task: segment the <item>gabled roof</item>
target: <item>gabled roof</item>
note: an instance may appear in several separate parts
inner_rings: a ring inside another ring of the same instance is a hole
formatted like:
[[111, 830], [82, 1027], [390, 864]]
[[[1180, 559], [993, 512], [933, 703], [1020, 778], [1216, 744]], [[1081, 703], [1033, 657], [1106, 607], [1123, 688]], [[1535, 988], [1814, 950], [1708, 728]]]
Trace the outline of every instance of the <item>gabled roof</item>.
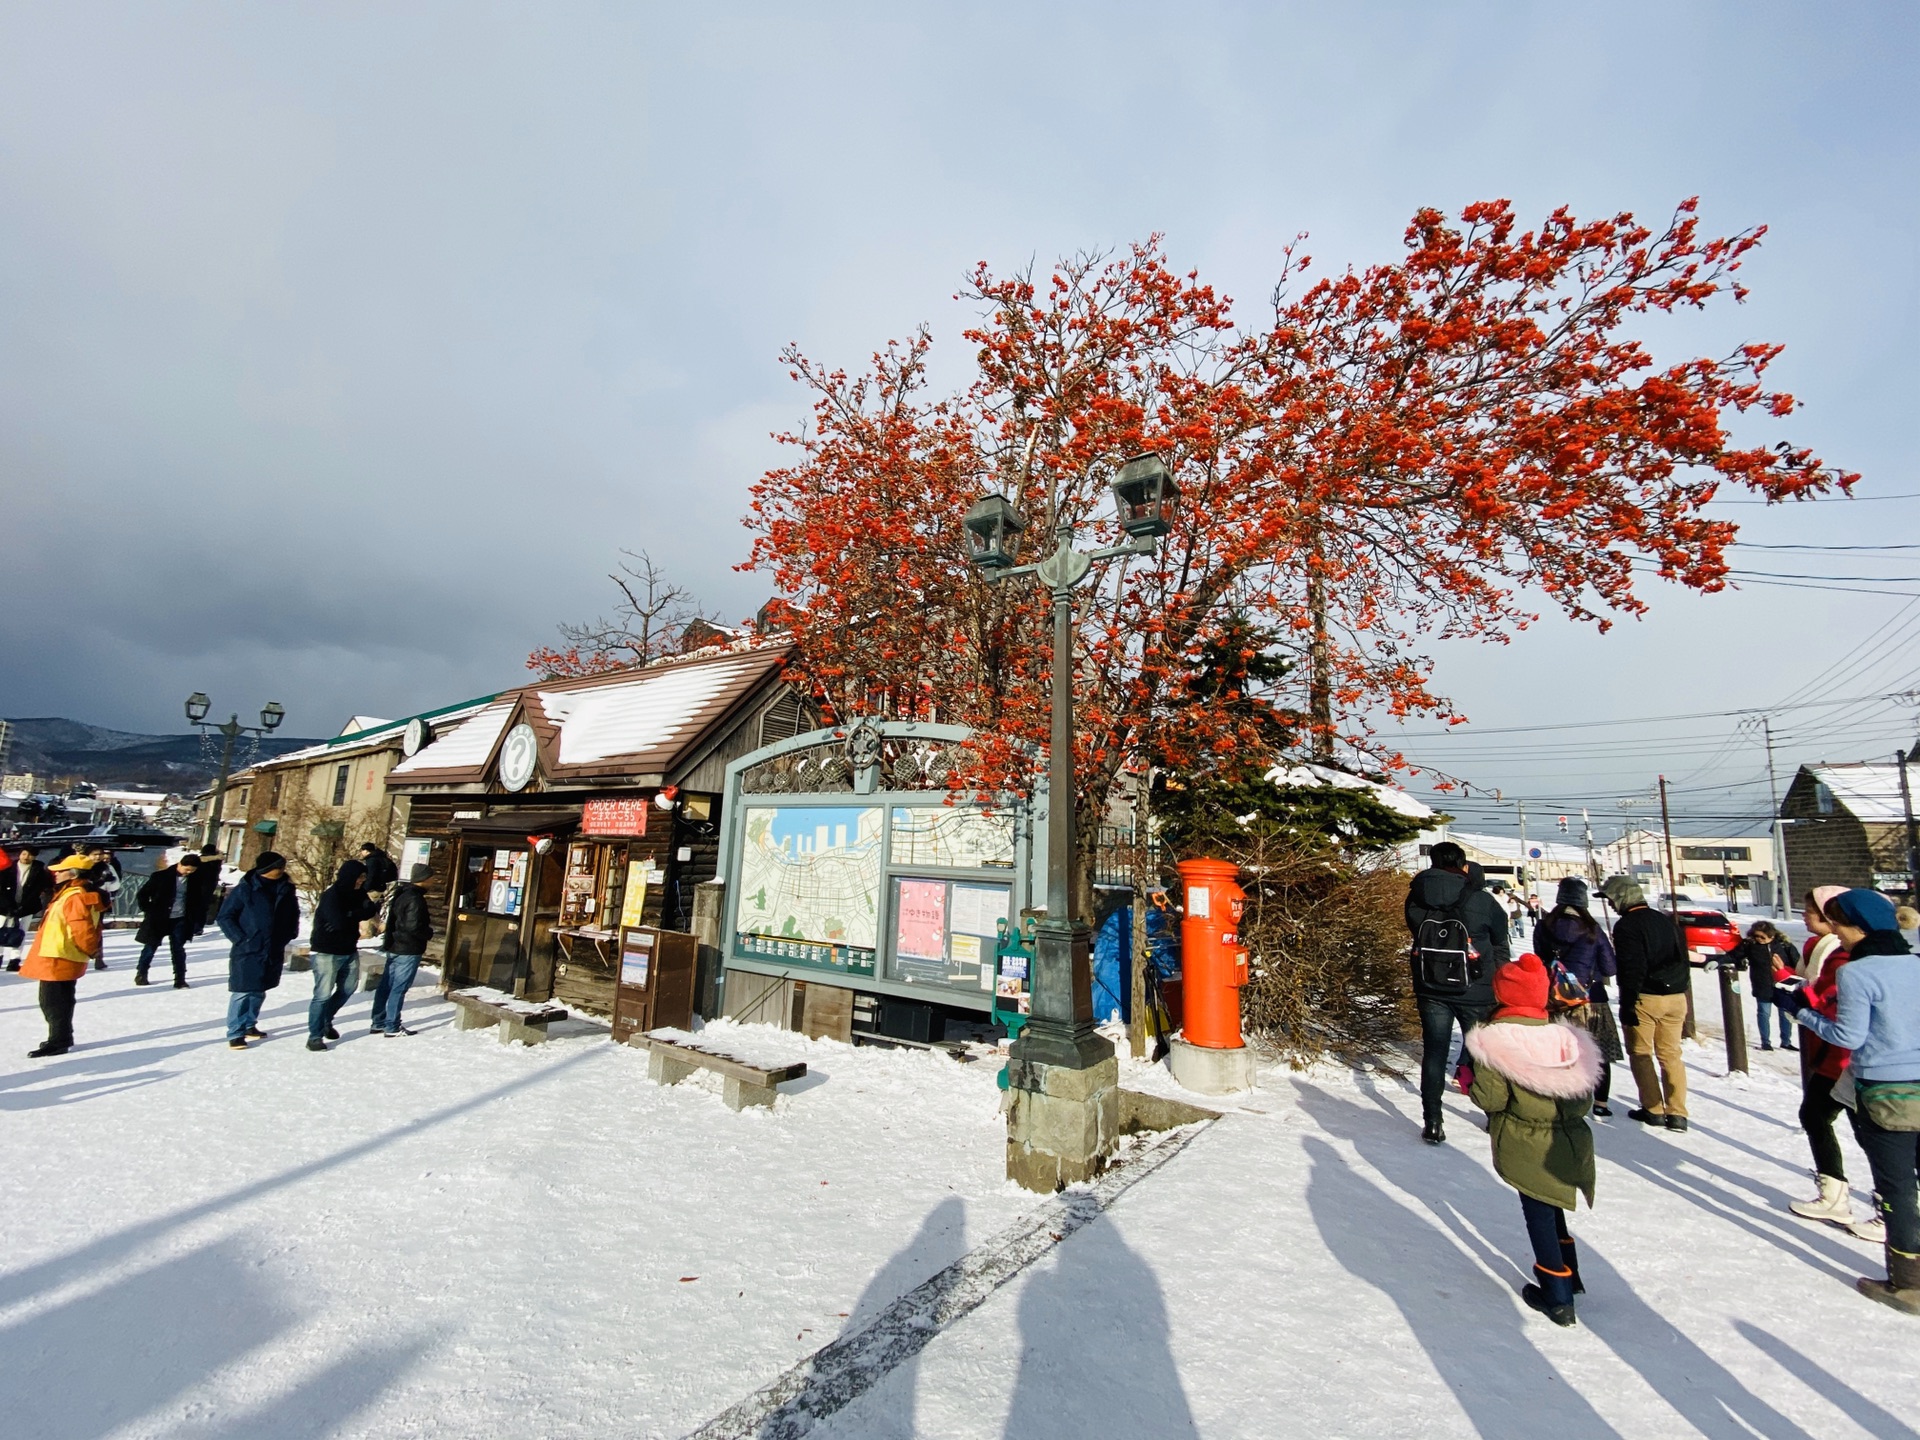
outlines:
[[[1838, 803], [1860, 821], [1877, 823], [1904, 823], [1905, 812], [1900, 789], [1899, 767], [1889, 761], [1822, 765], [1805, 767], [1817, 782], [1826, 786]], [[1910, 775], [1910, 784], [1920, 784], [1920, 773]]]
[[235, 777], [322, 760], [332, 760], [396, 744], [414, 718], [432, 723], [439, 730], [483, 709], [495, 696], [485, 696], [393, 721], [374, 721], [370, 727], [357, 730], [350, 728], [330, 740], [258, 762], [235, 773]]
[[778, 675], [792, 649], [786, 642], [760, 643], [654, 663], [642, 669], [537, 683], [503, 694], [454, 729], [441, 731], [433, 742], [392, 769], [388, 785], [481, 785], [491, 781], [499, 743], [511, 724], [526, 723], [539, 741], [539, 772], [550, 789], [603, 777], [650, 784], [640, 777], [665, 777], [691, 758], [737, 708]]

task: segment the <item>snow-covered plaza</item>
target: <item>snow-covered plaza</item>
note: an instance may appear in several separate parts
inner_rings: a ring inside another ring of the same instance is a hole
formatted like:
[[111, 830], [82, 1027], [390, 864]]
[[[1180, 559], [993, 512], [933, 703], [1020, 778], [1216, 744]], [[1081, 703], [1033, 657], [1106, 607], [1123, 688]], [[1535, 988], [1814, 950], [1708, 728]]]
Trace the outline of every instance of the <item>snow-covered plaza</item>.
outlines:
[[[771, 1111], [730, 1112], [702, 1080], [655, 1087], [640, 1052], [609, 1044], [600, 1026], [569, 1021], [542, 1047], [502, 1046], [490, 1031], [456, 1032], [425, 971], [408, 1012], [414, 1038], [369, 1036], [364, 992], [346, 1010], [333, 1052], [303, 1049], [308, 977], [294, 973], [267, 1001], [267, 1041], [239, 1054], [224, 1045], [224, 947], [196, 945], [189, 989], [133, 988], [130, 941], [111, 938], [108, 971], [82, 981], [75, 1052], [39, 1063], [23, 1057], [43, 1033], [31, 982], [0, 982], [0, 1432], [10, 1437], [601, 1436], [766, 1435], [1016, 1437], [1222, 1436], [1920, 1437], [1920, 1323], [1860, 1299], [1851, 1281], [1878, 1268], [1878, 1248], [1786, 1214], [1786, 1201], [1810, 1193], [1791, 1056], [1756, 1056], [1752, 1079], [1729, 1082], [1717, 1047], [1692, 1046], [1694, 1129], [1647, 1134], [1623, 1118], [1598, 1127], [1599, 1209], [1574, 1216], [1587, 1289], [1577, 1329], [1559, 1330], [1519, 1302], [1527, 1251], [1520, 1213], [1463, 1098], [1449, 1097], [1449, 1146], [1419, 1143], [1416, 1097], [1394, 1078], [1265, 1070], [1258, 1091], [1213, 1124], [1152, 1141], [1103, 1195], [1041, 1200], [1006, 1183], [994, 1067], [922, 1052], [853, 1048], [766, 1029], [731, 1030], [732, 1046], [808, 1063]], [[1173, 1093], [1162, 1071], [1133, 1067], [1126, 1083]], [[1865, 1164], [1847, 1140], [1860, 1205]]]

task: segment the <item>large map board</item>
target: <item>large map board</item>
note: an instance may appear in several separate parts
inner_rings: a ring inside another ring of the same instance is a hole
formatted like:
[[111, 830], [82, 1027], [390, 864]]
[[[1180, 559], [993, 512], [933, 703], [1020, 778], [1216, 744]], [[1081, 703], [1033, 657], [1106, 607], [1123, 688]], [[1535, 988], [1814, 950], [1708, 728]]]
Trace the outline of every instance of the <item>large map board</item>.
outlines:
[[735, 923], [742, 951], [771, 958], [799, 959], [873, 973], [881, 874], [882, 812], [878, 807], [748, 806], [742, 824], [739, 897]]

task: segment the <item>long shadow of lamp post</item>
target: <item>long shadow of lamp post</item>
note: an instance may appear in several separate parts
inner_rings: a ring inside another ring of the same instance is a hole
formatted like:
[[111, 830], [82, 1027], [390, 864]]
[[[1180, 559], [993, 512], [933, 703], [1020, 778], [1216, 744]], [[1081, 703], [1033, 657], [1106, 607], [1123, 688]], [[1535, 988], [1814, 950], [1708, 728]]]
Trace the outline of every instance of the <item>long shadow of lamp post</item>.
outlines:
[[206, 719], [212, 704], [204, 692], [195, 692], [185, 701], [185, 712], [190, 723], [204, 732], [216, 733], [224, 737], [220, 765], [202, 841], [203, 845], [216, 845], [231, 768], [235, 742], [241, 734], [265, 735], [277, 728], [284, 718], [285, 710], [278, 702], [270, 702], [260, 711], [260, 726], [243, 726], [238, 721], [237, 714], [230, 715], [229, 721], [216, 726]]
[[1072, 522], [1056, 519], [1054, 551], [1038, 563], [1016, 564], [1024, 522], [1003, 494], [990, 493], [975, 504], [964, 519], [969, 557], [990, 582], [1032, 573], [1052, 598], [1051, 734], [1047, 768], [1047, 907], [1036, 934], [1030, 1020], [1010, 1049], [1008, 1178], [1045, 1194], [1098, 1173], [1118, 1136], [1118, 1068], [1112, 1044], [1094, 1030], [1091, 999], [1090, 928], [1073, 904], [1075, 852], [1074, 817], [1072, 596], [1097, 561], [1156, 552], [1158, 538], [1169, 533], [1179, 494], [1171, 473], [1159, 455], [1148, 453], [1125, 462], [1111, 482], [1120, 524], [1130, 538], [1126, 543], [1085, 553], [1074, 550]]

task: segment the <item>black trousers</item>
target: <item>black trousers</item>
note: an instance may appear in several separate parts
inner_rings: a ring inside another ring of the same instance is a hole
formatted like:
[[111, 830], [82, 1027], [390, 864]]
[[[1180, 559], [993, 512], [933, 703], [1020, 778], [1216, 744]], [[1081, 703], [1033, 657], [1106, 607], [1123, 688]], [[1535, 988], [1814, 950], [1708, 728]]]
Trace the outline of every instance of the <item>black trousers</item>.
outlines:
[[1486, 1023], [1491, 1013], [1491, 1006], [1420, 995], [1417, 1000], [1422, 1029], [1421, 1092], [1423, 1117], [1428, 1123], [1441, 1117], [1452, 1031], [1457, 1022], [1463, 1034], [1475, 1026]]
[[1836, 1080], [1809, 1070], [1804, 1078], [1802, 1103], [1797, 1116], [1810, 1144], [1817, 1174], [1843, 1181], [1847, 1178], [1841, 1149], [1834, 1127], [1835, 1121], [1845, 1108], [1831, 1096]]
[[[192, 937], [192, 922], [190, 918], [183, 916], [169, 920], [166, 942], [169, 946], [174, 978], [177, 981], [184, 981], [186, 973], [186, 944]], [[136, 973], [141, 976], [146, 976], [161, 941], [156, 941], [143, 946], [137, 962]]]
[[76, 1002], [77, 980], [61, 981], [40, 981], [38, 988], [39, 1005], [48, 1026], [48, 1041], [55, 1046], [71, 1048], [73, 1042], [72, 1020]]

